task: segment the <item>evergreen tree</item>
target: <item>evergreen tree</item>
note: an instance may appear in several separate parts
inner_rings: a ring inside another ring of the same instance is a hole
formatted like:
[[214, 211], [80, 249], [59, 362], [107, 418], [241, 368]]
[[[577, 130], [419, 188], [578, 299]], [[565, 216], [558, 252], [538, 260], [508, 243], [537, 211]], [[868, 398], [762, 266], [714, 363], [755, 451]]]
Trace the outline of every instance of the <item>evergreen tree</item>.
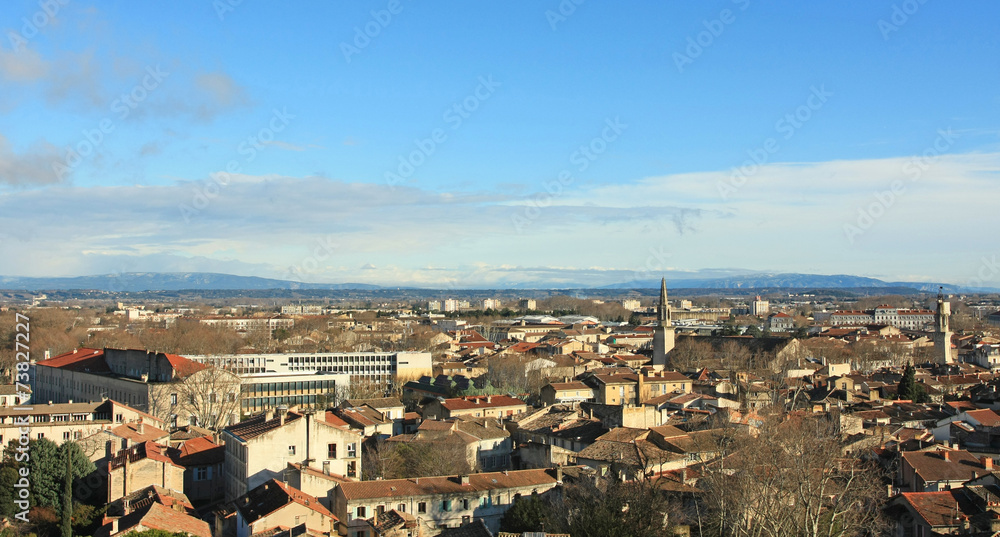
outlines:
[[64, 450], [65, 462], [64, 487], [61, 507], [62, 537], [72, 537], [72, 515], [73, 509], [72, 490], [73, 472], [72, 459], [70, 450]]
[[897, 386], [897, 399], [912, 400], [915, 388], [915, 371], [911, 364], [907, 363], [902, 376]]
[[905, 369], [897, 388], [897, 399], [910, 400], [916, 403], [925, 403], [930, 400], [923, 385], [915, 381], [915, 370], [912, 365], [908, 363]]

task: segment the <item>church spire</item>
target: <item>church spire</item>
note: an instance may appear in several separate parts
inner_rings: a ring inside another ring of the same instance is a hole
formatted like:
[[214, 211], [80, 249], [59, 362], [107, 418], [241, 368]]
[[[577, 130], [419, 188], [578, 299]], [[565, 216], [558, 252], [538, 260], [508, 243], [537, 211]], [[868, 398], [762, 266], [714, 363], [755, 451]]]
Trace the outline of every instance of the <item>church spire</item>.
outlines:
[[667, 291], [665, 282], [665, 278], [661, 278], [661, 286], [659, 303], [658, 314], [658, 319], [661, 325], [670, 321], [670, 317], [669, 308], [667, 300]]

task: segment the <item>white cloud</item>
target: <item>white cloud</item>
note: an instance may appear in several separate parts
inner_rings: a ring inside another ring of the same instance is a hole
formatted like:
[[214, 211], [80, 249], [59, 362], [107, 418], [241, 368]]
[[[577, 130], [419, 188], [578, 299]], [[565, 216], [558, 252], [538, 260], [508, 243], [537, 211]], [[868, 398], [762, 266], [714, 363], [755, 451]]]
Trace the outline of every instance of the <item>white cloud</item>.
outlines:
[[[205, 181], [181, 182], [166, 186], [85, 188], [65, 186], [0, 194], [0, 231], [0, 274], [65, 275], [117, 271], [126, 259], [139, 270], [164, 270], [163, 263], [189, 270], [240, 268], [238, 273], [321, 282], [356, 281], [384, 284], [451, 286], [602, 284], [656, 276], [664, 271], [733, 266], [772, 271], [846, 273], [895, 278], [891, 275], [920, 274], [946, 281], [967, 281], [978, 267], [983, 248], [993, 244], [985, 224], [992, 200], [1000, 199], [1000, 154], [965, 154], [938, 158], [915, 181], [905, 174], [910, 158], [767, 165], [725, 200], [717, 194], [717, 182], [729, 179], [728, 171], [649, 178], [624, 185], [601, 185], [575, 189], [530, 213], [523, 199], [477, 191], [440, 193], [418, 188], [344, 182], [317, 177], [239, 176], [213, 191]], [[842, 227], [855, 221], [857, 209], [875, 199], [874, 193], [891, 189], [892, 181], [905, 181], [903, 191], [853, 244], [847, 240]], [[197, 208], [185, 221], [180, 206]], [[529, 220], [520, 229], [514, 221], [523, 216]], [[202, 207], [197, 198], [212, 191]]]

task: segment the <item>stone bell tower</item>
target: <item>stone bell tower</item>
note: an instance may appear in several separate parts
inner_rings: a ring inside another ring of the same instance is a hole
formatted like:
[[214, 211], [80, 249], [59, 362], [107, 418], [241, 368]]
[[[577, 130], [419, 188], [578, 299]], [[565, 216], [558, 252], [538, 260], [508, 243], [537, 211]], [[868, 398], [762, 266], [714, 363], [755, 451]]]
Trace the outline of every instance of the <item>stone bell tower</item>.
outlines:
[[654, 330], [653, 345], [653, 357], [652, 364], [654, 369], [659, 370], [665, 369], [667, 362], [667, 355], [675, 347], [675, 332], [672, 325], [669, 306], [667, 300], [667, 292], [665, 282], [665, 277], [661, 281], [660, 299], [659, 297], [657, 326]]
[[943, 288], [939, 288], [939, 292], [937, 300], [937, 310], [935, 314], [935, 328], [933, 336], [934, 350], [934, 362], [942, 364], [949, 364], [955, 362], [954, 355], [951, 345], [952, 333], [949, 326], [950, 308], [950, 303], [944, 297]]

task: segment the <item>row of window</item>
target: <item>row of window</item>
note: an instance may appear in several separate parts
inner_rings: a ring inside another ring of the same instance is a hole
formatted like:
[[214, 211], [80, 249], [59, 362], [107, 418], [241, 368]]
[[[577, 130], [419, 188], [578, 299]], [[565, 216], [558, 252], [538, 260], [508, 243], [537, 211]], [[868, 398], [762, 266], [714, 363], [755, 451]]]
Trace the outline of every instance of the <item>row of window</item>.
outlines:
[[[457, 500], [448, 499], [439, 501], [439, 510], [444, 512], [461, 511], [468, 511], [474, 505], [472, 500], [465, 498]], [[482, 508], [497, 505], [503, 505], [502, 500], [502, 496], [497, 494], [494, 501], [494, 496], [489, 495], [478, 498], [478, 507]], [[356, 506], [355, 513], [356, 518], [368, 518], [368, 511], [367, 506]], [[426, 514], [428, 507], [428, 501], [417, 502], [417, 514]], [[386, 505], [378, 505], [375, 509], [378, 514], [383, 515], [387, 508]], [[396, 510], [400, 512], [406, 512], [406, 504], [401, 503], [396, 506]], [[516, 494], [515, 499], [520, 496]]]

